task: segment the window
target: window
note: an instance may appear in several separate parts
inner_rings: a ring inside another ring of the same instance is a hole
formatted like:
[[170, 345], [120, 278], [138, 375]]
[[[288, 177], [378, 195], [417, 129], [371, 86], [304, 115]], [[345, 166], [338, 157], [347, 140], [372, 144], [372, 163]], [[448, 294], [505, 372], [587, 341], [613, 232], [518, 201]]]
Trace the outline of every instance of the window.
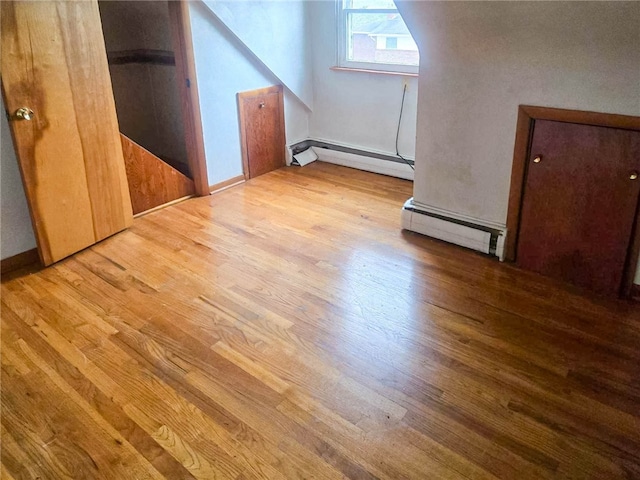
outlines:
[[401, 72], [406, 73], [418, 73], [419, 55], [417, 46], [397, 9], [393, 0], [337, 0], [338, 38], [338, 65], [342, 67]]

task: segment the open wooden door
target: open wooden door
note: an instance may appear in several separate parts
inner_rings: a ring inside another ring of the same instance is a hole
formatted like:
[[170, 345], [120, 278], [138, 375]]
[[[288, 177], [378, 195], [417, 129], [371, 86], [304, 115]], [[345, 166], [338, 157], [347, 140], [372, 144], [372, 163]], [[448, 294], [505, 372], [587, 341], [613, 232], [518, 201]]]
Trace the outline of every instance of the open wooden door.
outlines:
[[2, 87], [42, 263], [48, 265], [128, 227], [132, 222], [132, 214], [112, 90], [97, 1], [68, 2], [64, 1], [26, 2], [2, 1], [1, 5]]

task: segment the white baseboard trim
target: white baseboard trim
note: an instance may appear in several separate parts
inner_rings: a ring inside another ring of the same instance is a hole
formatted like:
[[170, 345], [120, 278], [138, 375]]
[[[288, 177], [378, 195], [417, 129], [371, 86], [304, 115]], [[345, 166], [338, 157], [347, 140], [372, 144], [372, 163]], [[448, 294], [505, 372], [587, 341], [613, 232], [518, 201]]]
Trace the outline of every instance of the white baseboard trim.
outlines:
[[408, 230], [498, 257], [501, 261], [504, 260], [504, 242], [506, 235], [506, 227], [501, 225], [450, 212], [440, 209], [415, 203], [411, 197], [404, 205], [402, 211], [402, 228]]
[[319, 160], [326, 162], [362, 170], [386, 175], [409, 180], [414, 180], [414, 170], [408, 165], [403, 163], [380, 159], [349, 153], [342, 152], [323, 148], [311, 147], [319, 157]]

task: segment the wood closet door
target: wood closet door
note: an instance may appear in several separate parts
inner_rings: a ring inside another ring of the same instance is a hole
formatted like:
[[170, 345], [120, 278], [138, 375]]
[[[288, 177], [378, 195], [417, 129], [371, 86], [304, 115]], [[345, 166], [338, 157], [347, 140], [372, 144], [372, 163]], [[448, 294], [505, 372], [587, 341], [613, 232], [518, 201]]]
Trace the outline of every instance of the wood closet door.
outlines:
[[636, 178], [640, 171], [640, 132], [635, 131], [541, 120], [535, 120], [524, 192], [518, 239], [516, 263], [521, 267], [570, 282], [604, 294], [618, 295], [622, 284], [626, 259], [630, 245], [640, 190], [640, 178]]
[[[128, 227], [132, 222], [132, 213], [116, 114], [97, 1], [72, 1], [18, 2], [1, 1], [2, 88], [41, 258], [44, 264], [48, 265]], [[23, 106], [33, 111], [30, 120], [19, 118], [15, 112]]]
[[247, 92], [242, 92], [238, 94], [239, 111], [244, 173], [246, 178], [252, 178], [285, 166], [285, 138], [283, 92], [283, 86], [275, 86]]

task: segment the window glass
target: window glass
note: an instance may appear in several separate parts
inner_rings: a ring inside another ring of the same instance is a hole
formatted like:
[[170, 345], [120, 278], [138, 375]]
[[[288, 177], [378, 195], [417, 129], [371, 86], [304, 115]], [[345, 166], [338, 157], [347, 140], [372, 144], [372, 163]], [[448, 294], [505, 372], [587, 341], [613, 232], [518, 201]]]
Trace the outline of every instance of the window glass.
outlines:
[[411, 67], [405, 71], [416, 71], [419, 64], [419, 55], [418, 48], [410, 32], [392, 0], [347, 0], [339, 2], [342, 8], [340, 18], [340, 29], [342, 40], [340, 44], [339, 60], [342, 66], [348, 66], [383, 69], [384, 65], [404, 66]]

